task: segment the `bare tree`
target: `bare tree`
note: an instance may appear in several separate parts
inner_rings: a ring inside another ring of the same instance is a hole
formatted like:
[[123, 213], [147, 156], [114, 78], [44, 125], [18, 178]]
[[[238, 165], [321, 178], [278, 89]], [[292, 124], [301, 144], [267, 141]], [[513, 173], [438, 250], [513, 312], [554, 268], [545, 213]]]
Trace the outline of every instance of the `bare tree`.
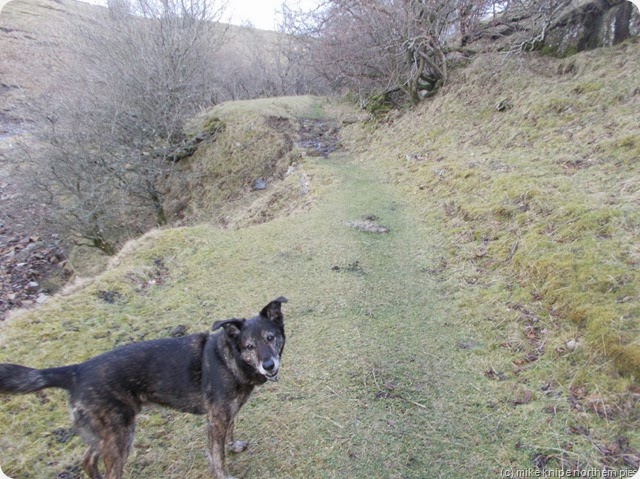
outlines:
[[308, 39], [308, 47], [313, 53], [314, 65], [336, 89], [347, 88], [365, 96], [375, 92], [385, 95], [400, 91], [416, 103], [436, 90], [447, 78], [447, 55], [485, 13], [491, 2], [476, 0], [457, 0], [452, 2], [443, 0], [327, 0], [315, 11], [295, 15], [289, 10], [291, 32]]
[[303, 58], [306, 53], [304, 40], [299, 37], [283, 31], [273, 32], [244, 27], [234, 27], [228, 34], [228, 42], [216, 56], [217, 63], [220, 67], [217, 73], [216, 82], [218, 86], [218, 98], [222, 100], [280, 96], [306, 94], [323, 94], [329, 92], [326, 83], [317, 80], [317, 76], [307, 65]]
[[512, 25], [514, 30], [514, 38], [507, 54], [518, 54], [535, 50], [544, 44], [550, 27], [568, 7], [572, 4], [572, 0], [510, 0], [504, 3], [501, 18], [502, 22]]
[[78, 30], [72, 30], [74, 59], [65, 63], [61, 89], [38, 108], [46, 119], [41, 130], [46, 149], [38, 158], [38, 175], [34, 182], [48, 197], [59, 213], [57, 220], [71, 233], [90, 240], [92, 244], [110, 253], [115, 250], [115, 244], [128, 234], [138, 232], [153, 224], [165, 224], [163, 180], [172, 173], [180, 151], [188, 141], [183, 132], [184, 122], [200, 109], [214, 102], [215, 63], [212, 56], [222, 43], [225, 30], [218, 22], [224, 11], [224, 5], [214, 0], [111, 0], [104, 16]]

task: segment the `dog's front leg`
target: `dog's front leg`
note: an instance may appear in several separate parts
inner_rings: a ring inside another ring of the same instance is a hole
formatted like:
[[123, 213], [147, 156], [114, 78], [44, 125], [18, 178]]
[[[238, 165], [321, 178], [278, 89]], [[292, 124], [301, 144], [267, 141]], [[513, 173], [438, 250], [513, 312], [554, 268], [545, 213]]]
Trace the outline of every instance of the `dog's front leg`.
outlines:
[[227, 429], [226, 439], [226, 443], [227, 447], [231, 452], [238, 453], [243, 452], [248, 446], [248, 442], [240, 440], [234, 440], [234, 431], [235, 419], [232, 419]]
[[209, 411], [208, 416], [208, 431], [209, 457], [212, 476], [215, 479], [235, 479], [227, 475], [225, 469], [225, 440], [227, 436], [227, 432], [231, 421], [229, 413], [213, 406]]

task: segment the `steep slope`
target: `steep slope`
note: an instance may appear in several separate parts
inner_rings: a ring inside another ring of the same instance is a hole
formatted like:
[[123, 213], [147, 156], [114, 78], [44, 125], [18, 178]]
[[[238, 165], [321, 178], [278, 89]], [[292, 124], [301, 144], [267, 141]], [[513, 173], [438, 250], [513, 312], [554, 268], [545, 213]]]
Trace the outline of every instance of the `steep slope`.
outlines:
[[499, 66], [500, 57], [481, 57], [459, 74], [441, 96], [375, 133], [376, 141], [367, 136], [361, 151], [388, 159], [398, 173], [397, 181], [413, 190], [417, 202], [430, 209], [429, 215], [446, 222], [455, 240], [452, 252], [478, 281], [496, 272], [508, 274], [497, 284], [513, 289], [513, 303], [535, 304], [551, 322], [574, 327], [564, 333], [585, 341], [588, 351], [598, 350], [617, 362], [619, 370], [637, 378], [640, 371], [638, 269], [640, 259], [637, 240], [640, 217], [638, 213], [638, 164], [640, 148], [637, 137], [637, 113], [640, 103], [640, 92], [633, 78], [640, 69], [640, 42], [636, 39], [614, 48], [602, 49], [561, 60], [535, 56], [512, 59]]
[[0, 139], [29, 131], [31, 127], [30, 118], [25, 118], [25, 104], [41, 96], [54, 92], [57, 88], [55, 72], [61, 67], [61, 60], [67, 59], [72, 49], [67, 40], [67, 34], [70, 28], [77, 28], [100, 17], [105, 9], [87, 3], [70, 0], [11, 0], [2, 10], [0, 17], [0, 47], [3, 53], [0, 57], [0, 72], [1, 76], [0, 97], [2, 101], [0, 109]]

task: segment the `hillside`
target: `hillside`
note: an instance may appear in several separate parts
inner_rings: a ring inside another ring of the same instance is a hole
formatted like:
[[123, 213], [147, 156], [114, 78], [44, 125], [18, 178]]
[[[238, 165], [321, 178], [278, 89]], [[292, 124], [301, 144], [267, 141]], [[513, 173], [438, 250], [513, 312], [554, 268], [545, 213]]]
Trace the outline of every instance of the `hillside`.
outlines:
[[[175, 227], [152, 231], [126, 245], [101, 275], [81, 281], [34, 310], [18, 313], [0, 326], [0, 361], [43, 367], [76, 362], [128, 342], [207, 330], [215, 320], [249, 314], [279, 294], [290, 298], [285, 310], [287, 341], [280, 381], [258, 390], [240, 413], [236, 435], [251, 442], [248, 452], [230, 457], [230, 472], [244, 478], [372, 478], [501, 477], [512, 470], [569, 471], [607, 470], [629, 477], [640, 465], [640, 245], [640, 141], [638, 135], [640, 40], [559, 59], [535, 54], [517, 57], [482, 55], [455, 71], [439, 94], [417, 106], [374, 119], [342, 100], [313, 97], [293, 97], [224, 103], [202, 113], [188, 127], [218, 131], [215, 141], [201, 146], [174, 177], [169, 201]], [[0, 466], [11, 477], [79, 478], [82, 442], [69, 428], [64, 393], [49, 390], [36, 396], [0, 397]], [[151, 407], [143, 411], [125, 477], [208, 478], [204, 419]]]
[[0, 97], [2, 101], [0, 112], [0, 139], [30, 130], [31, 118], [25, 117], [25, 104], [43, 95], [51, 94], [60, 86], [55, 83], [55, 73], [70, 53], [72, 47], [68, 43], [67, 33], [71, 27], [91, 22], [100, 17], [105, 9], [87, 3], [70, 0], [12, 0], [3, 8], [0, 17], [0, 44], [2, 48], [0, 59], [0, 73], [2, 77], [0, 89]]
[[[106, 8], [75, 0], [11, 0], [2, 10], [0, 17], [0, 44], [2, 48], [0, 59], [0, 98], [2, 102], [0, 108], [0, 139], [29, 130], [31, 120], [24, 108], [25, 104], [41, 96], [54, 93], [60, 87], [58, 71], [70, 57], [75, 47], [69, 43], [69, 32], [84, 28], [107, 14]], [[225, 59], [235, 54], [248, 62], [254, 51], [276, 43], [278, 35], [273, 32], [221, 24], [220, 29], [226, 31], [225, 43], [220, 54]], [[228, 92], [221, 92], [219, 96], [223, 96]]]
[[[32, 180], [49, 171], [50, 152], [44, 155], [40, 141], [60, 117], [59, 104], [65, 104], [63, 89], [74, 81], [88, 81], [101, 92], [95, 80], [89, 80], [74, 67], [85, 52], [86, 44], [83, 34], [97, 23], [103, 23], [108, 12], [105, 8], [71, 0], [13, 0], [3, 8], [0, 20], [0, 209], [0, 322], [11, 310], [41, 302], [60, 289], [71, 275], [91, 275], [102, 269], [108, 258], [77, 246], [78, 237], [70, 233], [68, 228], [60, 226], [60, 217], [55, 218], [55, 208], [50, 208], [48, 197]], [[224, 43], [211, 46], [220, 59], [216, 74], [230, 78], [229, 82], [211, 81], [218, 86], [206, 101], [246, 96], [248, 92], [230, 90], [228, 84], [239, 85], [238, 75], [250, 72], [270, 61], [278, 38], [277, 33], [218, 24]], [[238, 169], [234, 184], [250, 182], [256, 176], [273, 174], [260, 162], [265, 159], [257, 155], [255, 172], [250, 168]], [[154, 222], [153, 218], [137, 215], [139, 224], [119, 242], [124, 242], [130, 235], [138, 235]], [[171, 206], [175, 221], [185, 200], [173, 194]], [[245, 78], [259, 89], [251, 74]], [[260, 65], [254, 65], [257, 55], [262, 60]], [[231, 195], [240, 196], [243, 190], [239, 189]]]
[[[238, 433], [253, 440], [248, 453], [231, 457], [231, 470], [240, 477], [496, 477], [506, 468], [586, 469], [607, 467], [626, 471], [638, 468], [640, 444], [634, 354], [638, 318], [637, 269], [637, 150], [629, 119], [637, 110], [638, 94], [627, 78], [639, 69], [640, 45], [632, 41], [610, 50], [600, 50], [563, 60], [535, 57], [518, 59], [495, 74], [491, 57], [481, 58], [457, 74], [443, 94], [417, 108], [388, 118], [387, 123], [360, 122], [343, 127], [342, 149], [324, 157], [298, 158], [295, 175], [250, 194], [255, 208], [270, 211], [269, 195], [289, 192], [288, 198], [305, 197], [304, 206], [257, 222], [235, 223], [230, 211], [230, 228], [206, 224], [152, 232], [125, 247], [104, 274], [34, 311], [17, 316], [2, 327], [2, 359], [40, 366], [80, 361], [124, 342], [166, 336], [179, 324], [191, 332], [205, 330], [215, 319], [249, 313], [274, 295], [287, 294], [288, 343], [281, 382], [259, 391], [241, 414]], [[77, 477], [81, 443], [68, 429], [63, 393], [2, 399], [0, 423], [11, 425], [1, 441], [3, 470], [18, 477]], [[205, 477], [203, 419], [151, 408], [142, 415], [127, 477]], [[255, 121], [272, 111], [296, 117], [336, 118], [332, 105], [318, 98], [235, 103], [209, 113], [213, 119], [243, 112]], [[360, 228], [369, 221], [389, 229], [388, 233], [371, 233]], [[495, 103], [506, 99], [511, 107], [497, 112]], [[252, 207], [237, 203], [236, 219]], [[623, 319], [606, 323], [609, 313]], [[301, 190], [302, 174], [310, 186]], [[612, 68], [624, 60], [626, 69]]]

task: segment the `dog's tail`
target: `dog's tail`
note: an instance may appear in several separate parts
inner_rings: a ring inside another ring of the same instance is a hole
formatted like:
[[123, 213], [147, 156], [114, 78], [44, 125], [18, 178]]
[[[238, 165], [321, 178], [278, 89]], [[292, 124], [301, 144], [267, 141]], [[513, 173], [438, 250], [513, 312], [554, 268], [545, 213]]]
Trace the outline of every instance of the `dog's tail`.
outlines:
[[32, 393], [47, 388], [62, 388], [68, 390], [72, 388], [75, 369], [75, 365], [40, 370], [19, 365], [18, 364], [0, 364], [0, 393], [11, 393], [15, 394], [24, 393]]

